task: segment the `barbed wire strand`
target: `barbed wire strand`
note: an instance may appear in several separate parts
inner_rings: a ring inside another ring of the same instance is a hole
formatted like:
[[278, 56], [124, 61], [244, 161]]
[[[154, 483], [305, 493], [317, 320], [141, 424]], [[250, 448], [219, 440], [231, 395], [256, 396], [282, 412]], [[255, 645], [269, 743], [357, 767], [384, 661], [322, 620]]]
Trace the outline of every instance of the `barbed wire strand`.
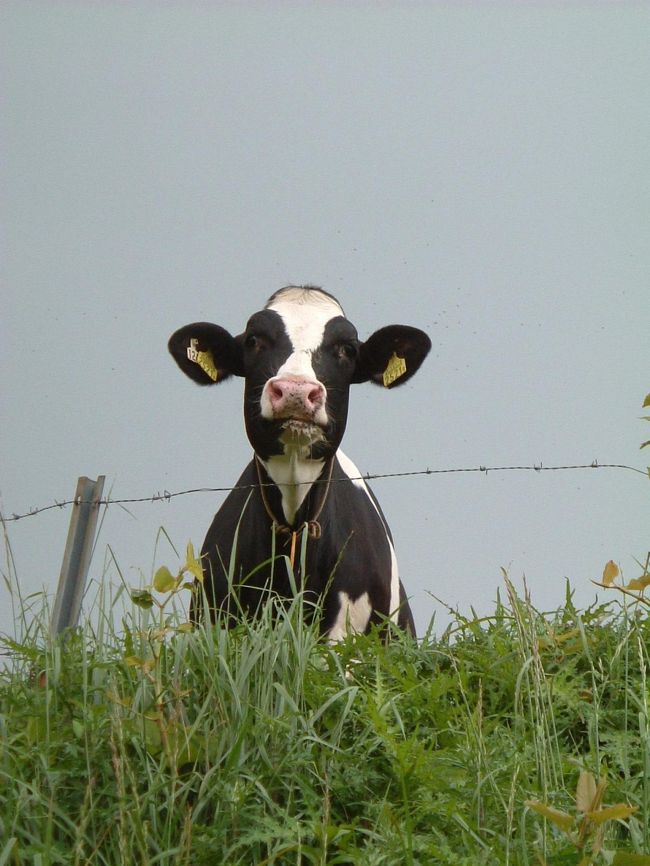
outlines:
[[[602, 463], [595, 460], [590, 463], [570, 465], [546, 466], [542, 464], [529, 466], [521, 465], [488, 467], [483, 465], [477, 467], [430, 469], [385, 473], [369, 473], [353, 477], [332, 479], [331, 483], [350, 481], [362, 481], [448, 474], [477, 473], [485, 474], [498, 472], [533, 471], [537, 473], [594, 469], [610, 469], [631, 471], [645, 476], [647, 472], [625, 464]], [[206, 493], [227, 493], [238, 490], [250, 490], [258, 487], [257, 483], [245, 485], [237, 485], [225, 487], [202, 487], [173, 492], [165, 490], [149, 496], [117, 499], [103, 498], [92, 504], [100, 506], [136, 504], [150, 502], [167, 502], [176, 497]], [[61, 509], [71, 505], [80, 505], [79, 498], [59, 501], [55, 500], [53, 504], [31, 509], [26, 513], [0, 517], [3, 522], [13, 522], [38, 515], [57, 508]], [[273, 486], [273, 482], [268, 482], [266, 486]], [[314, 483], [324, 483], [319, 479]]]

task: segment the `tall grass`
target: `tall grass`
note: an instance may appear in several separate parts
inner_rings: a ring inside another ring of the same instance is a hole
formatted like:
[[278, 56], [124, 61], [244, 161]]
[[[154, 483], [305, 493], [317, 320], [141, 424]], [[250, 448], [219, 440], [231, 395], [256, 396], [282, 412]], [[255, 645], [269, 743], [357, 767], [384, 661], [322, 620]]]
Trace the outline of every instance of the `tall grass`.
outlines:
[[[649, 620], [632, 607], [612, 603], [576, 611], [569, 590], [561, 610], [544, 616], [506, 580], [506, 601], [499, 601], [491, 618], [460, 617], [440, 638], [430, 634], [419, 644], [396, 634], [388, 646], [379, 634], [352, 637], [334, 648], [325, 644], [305, 617], [299, 593], [291, 604], [270, 599], [258, 620], [227, 629], [202, 625], [191, 630], [167, 605], [131, 608], [117, 623], [108, 591], [98, 594], [95, 613], [80, 628], [54, 640], [49, 632], [49, 612], [34, 599], [17, 601], [24, 626], [19, 640], [4, 639], [5, 666], [0, 677], [0, 864], [104, 864], [193, 864], [287, 864], [423, 864], [650, 863], [650, 831]], [[581, 778], [607, 779], [606, 803], [630, 805], [623, 818], [589, 820], [606, 831], [601, 850], [552, 816], [576, 814], [576, 786]]]

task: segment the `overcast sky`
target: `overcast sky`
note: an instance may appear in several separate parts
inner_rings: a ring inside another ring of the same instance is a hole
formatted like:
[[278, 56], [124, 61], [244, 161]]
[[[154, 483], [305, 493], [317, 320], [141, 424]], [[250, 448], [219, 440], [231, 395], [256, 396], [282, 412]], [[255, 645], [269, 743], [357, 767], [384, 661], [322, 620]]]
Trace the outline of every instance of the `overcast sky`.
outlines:
[[[193, 320], [211, 320], [238, 334], [271, 293], [287, 283], [316, 283], [337, 296], [362, 336], [390, 323], [416, 324], [429, 332], [434, 348], [419, 374], [400, 390], [355, 386], [344, 449], [364, 473], [386, 473], [460, 467], [611, 462], [645, 468], [641, 401], [650, 388], [650, 239], [649, 235], [650, 9], [646, 3], [369, 3], [5, 2], [0, 6], [2, 87], [2, 446], [0, 450], [0, 506], [5, 517], [73, 496], [78, 475], [105, 475], [113, 499], [234, 483], [250, 455], [241, 417], [242, 381], [203, 391], [184, 378], [166, 353], [170, 332]], [[577, 472], [458, 474], [375, 480], [372, 485], [392, 526], [401, 572], [421, 633], [435, 612], [438, 631], [449, 618], [432, 594], [463, 611], [491, 612], [505, 567], [519, 587], [524, 573], [534, 601], [543, 610], [561, 605], [568, 577], [580, 604], [590, 603], [606, 560], [615, 559], [632, 579], [648, 547], [650, 485], [640, 474], [606, 469]], [[118, 568], [133, 586], [150, 580], [160, 525], [181, 550], [191, 538], [198, 548], [223, 494], [180, 496], [170, 502], [108, 507], [90, 574], [94, 582], [119, 583]], [[22, 593], [56, 589], [71, 511], [57, 509], [7, 525]], [[8, 587], [0, 581], [0, 632], [13, 630]], [[162, 543], [155, 561], [178, 564], [168, 544]]]

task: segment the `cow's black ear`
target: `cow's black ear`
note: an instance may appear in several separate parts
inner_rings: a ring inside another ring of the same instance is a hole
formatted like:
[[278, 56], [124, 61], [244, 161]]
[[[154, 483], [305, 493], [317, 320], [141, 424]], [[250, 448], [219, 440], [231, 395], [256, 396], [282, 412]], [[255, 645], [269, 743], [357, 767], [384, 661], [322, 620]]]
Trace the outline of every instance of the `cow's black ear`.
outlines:
[[205, 385], [220, 383], [232, 375], [244, 376], [242, 342], [223, 328], [211, 323], [200, 322], [188, 325], [176, 331], [169, 340], [168, 349], [183, 372], [198, 384]]
[[356, 371], [352, 381], [356, 383], [368, 381], [390, 388], [403, 384], [417, 371], [431, 348], [431, 342], [426, 333], [414, 327], [402, 325], [391, 325], [380, 329], [373, 334], [361, 346]]

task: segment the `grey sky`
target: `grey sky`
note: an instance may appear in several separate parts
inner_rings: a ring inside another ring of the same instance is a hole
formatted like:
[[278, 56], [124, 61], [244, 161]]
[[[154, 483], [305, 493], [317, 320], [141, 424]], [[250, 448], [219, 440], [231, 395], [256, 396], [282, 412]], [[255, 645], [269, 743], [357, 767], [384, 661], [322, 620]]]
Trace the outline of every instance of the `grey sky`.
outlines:
[[[0, 8], [3, 103], [2, 217], [3, 249], [1, 508], [5, 516], [71, 496], [79, 474], [105, 474], [114, 499], [234, 483], [251, 452], [242, 427], [240, 381], [207, 391], [190, 386], [165, 352], [171, 331], [195, 319], [216, 321], [236, 333], [274, 290], [288, 283], [315, 283], [336, 294], [362, 335], [393, 321], [418, 325], [430, 333], [434, 350], [416, 378], [401, 390], [355, 387], [344, 449], [365, 473], [488, 465], [621, 462], [644, 468], [640, 401], [649, 389], [649, 270], [650, 10], [637, 3], [266, 3], [4, 3]], [[538, 607], [556, 607], [564, 598], [564, 577], [570, 577], [578, 602], [589, 602], [606, 560], [615, 558], [632, 578], [648, 544], [648, 482], [633, 473], [599, 470], [572, 473], [457, 475], [378, 480], [372, 483], [393, 529], [403, 578], [421, 631], [435, 611], [440, 626], [448, 619], [429, 591], [462, 610], [490, 611], [505, 566], [518, 585], [524, 573]], [[117, 569], [107, 561], [109, 545], [126, 579], [135, 585], [151, 575], [157, 528], [162, 525], [181, 550], [190, 538], [198, 547], [222, 496], [204, 494], [107, 511], [91, 576], [117, 582]], [[70, 513], [56, 510], [8, 526], [23, 593], [56, 586]], [[7, 589], [0, 583], [0, 631], [12, 629]], [[174, 555], [163, 545], [157, 560], [174, 566]]]

